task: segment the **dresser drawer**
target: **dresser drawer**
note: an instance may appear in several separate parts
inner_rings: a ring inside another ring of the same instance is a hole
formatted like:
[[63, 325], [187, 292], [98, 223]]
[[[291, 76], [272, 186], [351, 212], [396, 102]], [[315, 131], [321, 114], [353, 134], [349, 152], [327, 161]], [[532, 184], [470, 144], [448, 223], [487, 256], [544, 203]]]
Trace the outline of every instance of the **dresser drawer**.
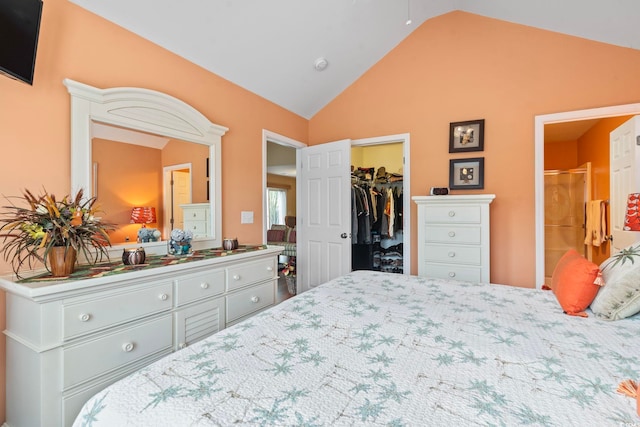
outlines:
[[463, 227], [452, 225], [439, 226], [429, 225], [425, 227], [425, 242], [450, 243], [456, 243], [477, 244], [481, 243], [481, 227]]
[[63, 335], [64, 339], [87, 333], [101, 328], [114, 326], [123, 322], [166, 310], [170, 310], [172, 306], [172, 282], [167, 282], [129, 292], [119, 293], [81, 302], [65, 304], [63, 308]]
[[207, 221], [207, 214], [208, 210], [205, 208], [192, 208], [194, 207], [186, 208], [183, 207], [184, 214], [183, 218], [185, 222], [187, 221], [191, 222], [192, 221]]
[[235, 290], [254, 283], [274, 278], [276, 269], [275, 261], [275, 257], [264, 259], [259, 261], [249, 262], [226, 268], [226, 277], [227, 291]]
[[476, 267], [453, 265], [439, 264], [425, 263], [423, 276], [436, 278], [447, 279], [476, 282], [481, 282], [481, 267]]
[[462, 223], [479, 224], [481, 221], [481, 206], [457, 206], [426, 206], [424, 217], [426, 223]]
[[481, 265], [481, 248], [478, 246], [464, 246], [442, 245], [426, 245], [425, 252], [425, 261], [430, 262], [439, 262], [455, 264]]
[[222, 269], [195, 274], [186, 275], [176, 280], [176, 293], [175, 298], [177, 307], [190, 302], [223, 293], [225, 288], [225, 271]]
[[78, 345], [66, 347], [64, 351], [64, 366], [63, 385], [65, 389], [115, 369], [158, 352], [172, 348], [172, 316], [168, 314], [161, 318], [110, 334], [105, 335]]
[[194, 236], [206, 235], [208, 234], [207, 223], [206, 221], [194, 221], [188, 220], [190, 221], [184, 220], [184, 230], [191, 230]]
[[275, 285], [273, 280], [269, 282], [249, 288], [227, 296], [226, 301], [226, 313], [227, 323], [274, 304], [275, 300]]

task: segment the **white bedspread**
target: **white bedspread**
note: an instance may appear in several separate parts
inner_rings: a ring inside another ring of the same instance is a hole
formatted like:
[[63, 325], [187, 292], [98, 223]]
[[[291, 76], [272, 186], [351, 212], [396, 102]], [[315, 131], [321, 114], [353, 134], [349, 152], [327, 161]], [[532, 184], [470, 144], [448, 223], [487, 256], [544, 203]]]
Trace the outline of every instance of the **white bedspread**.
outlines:
[[357, 271], [299, 295], [263, 313], [160, 360], [104, 390], [87, 402], [77, 419], [75, 426], [184, 426], [247, 425], [308, 426], [331, 425], [452, 426], [486, 425], [607, 426], [639, 425], [635, 401], [614, 391], [623, 379], [640, 379], [640, 316], [613, 322], [564, 315], [551, 291], [436, 280], [393, 274]]

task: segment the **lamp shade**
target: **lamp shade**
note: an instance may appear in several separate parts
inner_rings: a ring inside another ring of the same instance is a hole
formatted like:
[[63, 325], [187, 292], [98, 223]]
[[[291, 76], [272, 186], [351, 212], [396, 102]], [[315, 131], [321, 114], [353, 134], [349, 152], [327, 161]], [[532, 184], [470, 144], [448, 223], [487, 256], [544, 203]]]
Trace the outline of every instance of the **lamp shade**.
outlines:
[[628, 231], [640, 231], [640, 193], [631, 193], [628, 197], [623, 230]]
[[155, 223], [157, 220], [155, 207], [134, 207], [132, 210], [130, 223], [142, 224], [146, 224]]

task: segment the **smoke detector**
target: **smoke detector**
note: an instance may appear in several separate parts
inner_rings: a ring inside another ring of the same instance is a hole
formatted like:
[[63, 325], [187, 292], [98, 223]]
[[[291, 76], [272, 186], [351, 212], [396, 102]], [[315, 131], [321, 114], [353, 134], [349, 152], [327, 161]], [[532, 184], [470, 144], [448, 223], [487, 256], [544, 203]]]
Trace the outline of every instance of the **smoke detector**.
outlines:
[[322, 71], [326, 69], [328, 65], [328, 62], [326, 58], [322, 57], [319, 58], [315, 60], [314, 66], [317, 71]]

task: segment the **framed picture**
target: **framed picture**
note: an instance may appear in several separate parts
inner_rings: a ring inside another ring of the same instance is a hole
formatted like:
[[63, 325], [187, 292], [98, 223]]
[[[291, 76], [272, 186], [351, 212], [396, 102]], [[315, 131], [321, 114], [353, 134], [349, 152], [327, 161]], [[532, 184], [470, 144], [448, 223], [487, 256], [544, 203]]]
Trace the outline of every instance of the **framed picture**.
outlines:
[[449, 153], [483, 151], [484, 147], [484, 119], [478, 120], [459, 122], [454, 122], [450, 123], [449, 149]]
[[453, 190], [462, 189], [484, 189], [484, 157], [479, 158], [455, 159], [450, 159], [449, 184], [449, 188]]

